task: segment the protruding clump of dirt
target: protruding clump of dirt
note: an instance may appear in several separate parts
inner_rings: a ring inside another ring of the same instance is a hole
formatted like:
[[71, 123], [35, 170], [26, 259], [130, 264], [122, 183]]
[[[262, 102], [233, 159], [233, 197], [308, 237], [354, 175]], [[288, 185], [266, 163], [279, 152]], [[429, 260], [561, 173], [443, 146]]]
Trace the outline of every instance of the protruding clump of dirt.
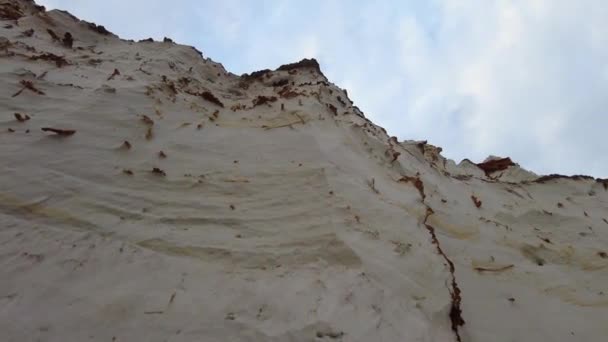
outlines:
[[333, 104], [327, 104], [327, 108], [335, 115], [337, 115], [338, 114], [337, 109]]
[[62, 44], [67, 48], [70, 48], [70, 50], [73, 46], [74, 39], [70, 32], [66, 32], [62, 40]]
[[475, 164], [484, 171], [487, 176], [489, 176], [493, 173], [499, 171], [505, 170], [509, 167], [515, 165], [509, 157], [505, 158], [495, 159], [487, 161], [482, 163]]
[[47, 32], [51, 37], [53, 41], [53, 42], [57, 42], [61, 41], [61, 38], [51, 29], [47, 29]]
[[584, 175], [577, 175], [569, 176], [557, 174], [552, 174], [548, 175], [542, 176], [533, 181], [533, 182], [537, 183], [541, 183], [541, 184], [551, 180], [558, 179], [582, 180], [593, 180], [594, 178], [590, 176]]
[[33, 30], [35, 29], [30, 29], [23, 31], [21, 34], [21, 36], [26, 37], [32, 37], [35, 31]]
[[45, 132], [50, 132], [60, 136], [70, 136], [76, 133], [76, 130], [70, 129], [61, 129], [46, 127], [41, 128], [41, 130]]
[[150, 126], [154, 125], [154, 121], [149, 117], [146, 115], [141, 115], [141, 119], [145, 124]]
[[111, 35], [112, 33], [105, 28], [105, 27], [101, 25], [97, 25], [94, 23], [86, 23], [89, 29], [103, 35]]
[[14, 113], [14, 115], [17, 121], [22, 122], [23, 122], [27, 121], [31, 119], [28, 114]]
[[54, 62], [58, 68], [60, 68], [66, 65], [67, 65], [71, 64], [65, 59], [65, 57], [54, 55], [56, 54], [48, 53], [43, 53], [43, 54], [30, 57], [31, 60], [42, 60]]
[[482, 201], [478, 199], [475, 195], [471, 195], [471, 199], [476, 207], [479, 208], [481, 207], [482, 203]]
[[277, 101], [277, 97], [273, 96], [265, 96], [261, 95], [257, 97], [252, 101], [253, 103], [253, 107], [259, 106], [260, 105]]
[[192, 93], [188, 92], [189, 94], [199, 96], [206, 100], [219, 106], [223, 108], [225, 106], [224, 105], [215, 95], [208, 91], [205, 91], [201, 93]]
[[281, 98], [289, 99], [292, 98], [299, 96], [304, 94], [302, 93], [301, 93], [291, 90], [292, 89], [288, 86], [284, 86], [278, 93]]
[[287, 79], [283, 79], [273, 82], [272, 86], [275, 87], [281, 87], [285, 86], [289, 84], [289, 80]]
[[109, 76], [107, 80], [113, 80], [115, 77], [116, 76], [120, 75], [120, 71], [119, 70], [115, 68], [112, 74]]
[[121, 148], [126, 150], [130, 150], [132, 146], [130, 142], [126, 140], [125, 140], [121, 146]]
[[0, 19], [7, 20], [17, 20], [24, 16], [24, 14], [21, 8], [16, 4], [8, 2], [9, 3], [4, 3], [0, 4]]
[[0, 19], [7, 20], [17, 20], [27, 15], [34, 15], [41, 12], [45, 12], [45, 7], [40, 5], [36, 5], [33, 0], [20, 1], [10, 0], [4, 0], [0, 2]]
[[255, 71], [250, 74], [245, 73], [240, 76], [241, 80], [239, 83], [239, 87], [243, 89], [248, 89], [249, 87], [253, 82], [263, 80], [264, 77], [268, 77], [272, 72], [271, 70], [267, 69], [262, 69], [264, 70]]
[[166, 175], [165, 171], [164, 171], [161, 169], [157, 167], [154, 167], [151, 172], [154, 174], [165, 177]]
[[322, 73], [320, 69], [320, 66], [316, 59], [312, 58], [313, 59], [304, 59], [298, 62], [294, 63], [286, 64], [281, 66], [276, 70], [281, 71], [288, 71], [302, 69], [308, 69], [308, 68], [312, 69], [316, 71], [320, 74], [322, 75]]

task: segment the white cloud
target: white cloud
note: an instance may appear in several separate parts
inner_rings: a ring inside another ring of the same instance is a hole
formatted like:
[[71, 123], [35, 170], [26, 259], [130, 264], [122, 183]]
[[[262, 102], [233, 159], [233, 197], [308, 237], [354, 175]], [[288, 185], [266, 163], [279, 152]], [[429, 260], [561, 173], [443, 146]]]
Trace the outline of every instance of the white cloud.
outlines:
[[[608, 24], [600, 20], [593, 12], [598, 11], [605, 13], [606, 7], [602, 1], [582, 1], [572, 6], [572, 2], [556, 1], [486, 1], [438, 1], [439, 19], [436, 35], [431, 37], [417, 18], [403, 18], [397, 38], [401, 47], [402, 72], [398, 77], [410, 80], [416, 88], [405, 101], [410, 120], [434, 142], [444, 146], [447, 154], [460, 158], [469, 157], [479, 160], [492, 153], [508, 155], [538, 172], [593, 173], [599, 176], [608, 176], [608, 158], [601, 152], [607, 145], [599, 127], [608, 125], [604, 109], [608, 103], [601, 94], [608, 90], [608, 83], [603, 75], [608, 61], [602, 58], [608, 51], [604, 36], [597, 32], [605, 32]], [[467, 104], [458, 115], [463, 122], [461, 126], [456, 125], [461, 141], [455, 145], [445, 126], [434, 129], [435, 122], [445, 120], [445, 111], [463, 101]], [[597, 126], [583, 123], [579, 119], [594, 121]], [[400, 134], [412, 133], [404, 130]]]

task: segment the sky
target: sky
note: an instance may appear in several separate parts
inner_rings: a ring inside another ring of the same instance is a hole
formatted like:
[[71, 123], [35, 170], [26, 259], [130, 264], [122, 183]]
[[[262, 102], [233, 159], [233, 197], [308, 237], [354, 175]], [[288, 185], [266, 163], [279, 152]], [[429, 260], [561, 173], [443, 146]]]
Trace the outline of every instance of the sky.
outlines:
[[368, 118], [402, 140], [407, 139], [424, 140], [443, 148], [443, 155], [458, 162], [465, 158], [479, 163], [490, 155], [510, 157], [523, 167], [536, 173], [585, 174], [608, 179], [608, 9], [608, 0], [396, 0], [392, 1], [326, 0], [172, 0], [36, 0], [49, 9], [64, 9], [82, 19], [102, 25], [124, 39], [171, 38], [178, 43], [192, 45], [233, 73], [241, 74], [315, 57], [329, 80], [348, 91], [349, 96]]

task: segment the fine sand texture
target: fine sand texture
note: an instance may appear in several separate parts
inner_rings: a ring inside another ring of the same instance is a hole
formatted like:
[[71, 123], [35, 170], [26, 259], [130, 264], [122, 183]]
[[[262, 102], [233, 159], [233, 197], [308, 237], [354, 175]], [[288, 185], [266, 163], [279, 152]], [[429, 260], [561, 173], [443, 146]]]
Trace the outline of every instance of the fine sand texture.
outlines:
[[606, 341], [608, 335], [608, 181], [584, 176], [535, 176], [507, 158], [492, 157], [479, 165], [467, 160], [457, 163], [440, 156], [441, 149], [422, 141], [400, 141], [367, 119], [342, 89], [329, 82], [314, 59], [239, 76], [234, 75], [193, 48], [166, 41], [128, 41], [95, 24], [84, 22], [61, 10], [47, 11], [26, 0], [0, 0], [0, 341], [477, 341]]

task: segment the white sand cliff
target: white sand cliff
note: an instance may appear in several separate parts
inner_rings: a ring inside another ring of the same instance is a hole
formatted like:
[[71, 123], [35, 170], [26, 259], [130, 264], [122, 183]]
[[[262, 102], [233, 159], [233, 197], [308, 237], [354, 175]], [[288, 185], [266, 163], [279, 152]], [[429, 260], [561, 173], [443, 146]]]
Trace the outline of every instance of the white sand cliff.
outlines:
[[491, 158], [481, 165], [466, 160], [458, 164], [441, 156], [441, 149], [421, 141], [399, 141], [365, 118], [342, 90], [327, 80], [314, 59], [238, 77], [190, 47], [171, 42], [128, 42], [99, 27], [57, 10], [47, 11], [26, 0], [0, 0], [0, 341], [570, 341], [606, 341], [608, 333], [608, 181], [584, 176], [538, 176], [505, 159]]

